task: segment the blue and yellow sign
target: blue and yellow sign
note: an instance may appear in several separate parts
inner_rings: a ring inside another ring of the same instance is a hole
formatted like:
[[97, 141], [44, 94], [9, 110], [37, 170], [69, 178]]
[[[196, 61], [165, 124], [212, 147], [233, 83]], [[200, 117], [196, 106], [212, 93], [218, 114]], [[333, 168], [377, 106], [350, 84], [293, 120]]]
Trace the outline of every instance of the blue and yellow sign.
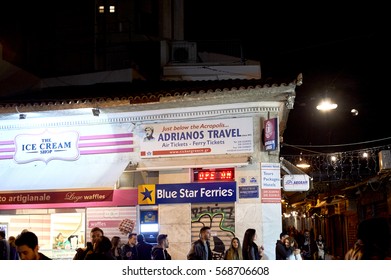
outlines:
[[138, 188], [138, 201], [139, 205], [158, 204], [188, 203], [225, 202], [232, 202], [236, 201], [236, 182], [213, 182], [211, 183], [195, 183], [173, 184], [140, 185]]
[[149, 184], [145, 185], [139, 185], [138, 188], [138, 204], [141, 205], [156, 204], [155, 193], [156, 193], [155, 188], [156, 190], [156, 185], [152, 184]]

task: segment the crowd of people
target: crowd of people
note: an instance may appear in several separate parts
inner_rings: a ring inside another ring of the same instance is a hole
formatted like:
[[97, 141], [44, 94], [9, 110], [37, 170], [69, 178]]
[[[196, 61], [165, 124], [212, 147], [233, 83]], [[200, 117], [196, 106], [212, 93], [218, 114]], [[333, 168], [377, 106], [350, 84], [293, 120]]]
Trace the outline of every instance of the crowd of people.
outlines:
[[[169, 243], [167, 234], [158, 234], [156, 246], [147, 242], [143, 234], [129, 233], [127, 242], [121, 246], [121, 237], [113, 236], [110, 240], [98, 226], [90, 230], [90, 240], [85, 248], [77, 248], [73, 260], [171, 260], [172, 258], [168, 251]], [[384, 218], [372, 218], [359, 223], [357, 234], [357, 240], [352, 248], [348, 250], [344, 257], [345, 260], [356, 260], [391, 259], [391, 231], [389, 222]], [[281, 232], [275, 246], [275, 260], [323, 260], [327, 259], [326, 241], [320, 233], [316, 238], [311, 230], [304, 230], [301, 234], [292, 227], [285, 231]], [[0, 260], [48, 260], [52, 259], [40, 252], [38, 238], [36, 234], [28, 230], [23, 230], [17, 237], [11, 236], [6, 240], [5, 231], [0, 231]], [[255, 229], [250, 228], [245, 231], [242, 246], [238, 237], [233, 237], [228, 248], [224, 253], [222, 259], [227, 260], [262, 260], [264, 248], [256, 243], [257, 234]], [[211, 227], [205, 226], [200, 229], [199, 239], [192, 243], [187, 255], [187, 260], [213, 260], [213, 253], [210, 246]], [[57, 247], [66, 246], [60, 234], [56, 237]]]
[[110, 260], [171, 260], [171, 257], [167, 250], [169, 246], [168, 235], [166, 234], [159, 234], [157, 237], [157, 243], [156, 245], [146, 242], [145, 238], [143, 234], [129, 233], [127, 242], [121, 246], [121, 238], [118, 236], [114, 236], [110, 239], [104, 235], [103, 229], [96, 227], [91, 230], [90, 235], [91, 242], [87, 242], [87, 246], [84, 248], [78, 248], [73, 260], [95, 260], [99, 259]]
[[[262, 259], [262, 254], [264, 249], [263, 246], [258, 246], [255, 242], [257, 238], [256, 229], [248, 228], [245, 233], [243, 240], [243, 246], [241, 246], [239, 238], [235, 237], [231, 239], [230, 247], [225, 251], [223, 259], [227, 260], [258, 260]], [[192, 243], [191, 247], [187, 255], [187, 260], [213, 260], [213, 255], [210, 246], [211, 228], [207, 226], [200, 228], [199, 239]]]
[[[133, 233], [128, 234], [128, 243], [121, 245], [119, 236], [114, 236], [110, 239], [104, 235], [103, 229], [96, 227], [90, 230], [90, 240], [84, 248], [77, 248], [73, 260], [171, 260], [171, 257], [167, 250], [169, 243], [167, 234], [159, 234], [157, 237], [157, 244], [153, 245], [145, 241], [144, 235]], [[10, 236], [8, 242], [5, 238], [5, 231], [0, 231], [0, 260], [50, 260], [52, 259], [39, 251], [39, 244], [37, 235], [33, 232], [28, 230], [24, 230], [16, 237]], [[56, 246], [60, 247], [63, 242], [61, 233], [56, 238]]]

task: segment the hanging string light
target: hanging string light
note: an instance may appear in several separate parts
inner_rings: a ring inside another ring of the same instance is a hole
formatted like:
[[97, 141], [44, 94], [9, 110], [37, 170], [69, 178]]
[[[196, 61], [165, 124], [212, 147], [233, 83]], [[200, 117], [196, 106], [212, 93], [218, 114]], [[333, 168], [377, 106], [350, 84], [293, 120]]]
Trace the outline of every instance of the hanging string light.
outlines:
[[379, 171], [378, 156], [379, 152], [383, 150], [389, 150], [391, 145], [385, 145], [381, 146], [351, 151], [334, 153], [313, 153], [303, 154], [303, 151], [298, 155], [284, 155], [284, 158], [289, 161], [296, 164], [297, 167], [304, 168], [306, 165], [306, 172], [316, 181], [351, 180], [355, 181], [360, 180], [364, 177], [376, 175]]

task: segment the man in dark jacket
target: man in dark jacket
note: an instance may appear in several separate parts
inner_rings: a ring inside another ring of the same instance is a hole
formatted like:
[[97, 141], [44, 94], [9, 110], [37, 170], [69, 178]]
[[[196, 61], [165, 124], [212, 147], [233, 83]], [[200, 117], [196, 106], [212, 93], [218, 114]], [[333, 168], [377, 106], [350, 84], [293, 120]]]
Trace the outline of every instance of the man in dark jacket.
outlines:
[[124, 244], [121, 249], [121, 255], [123, 260], [137, 260], [139, 259], [137, 247], [136, 248], [137, 240], [137, 234], [135, 233], [129, 233], [128, 238], [128, 243]]
[[145, 238], [143, 234], [139, 234], [138, 236], [137, 234], [137, 243], [136, 247], [138, 252], [138, 259], [141, 260], [151, 260], [151, 253], [153, 245], [145, 241]]
[[15, 243], [17, 250], [18, 253], [21, 260], [51, 260], [50, 258], [43, 254], [39, 252], [38, 253], [39, 248], [38, 243], [38, 238], [33, 232], [27, 231], [26, 231], [17, 236]]
[[87, 254], [89, 254], [93, 252], [93, 247], [96, 242], [103, 236], [104, 236], [104, 233], [102, 229], [98, 227], [93, 227], [90, 232], [90, 236], [91, 242], [87, 242], [87, 246], [84, 248], [79, 248], [76, 250], [76, 254], [74, 255], [73, 260], [84, 260]]
[[152, 259], [155, 260], [171, 260], [171, 257], [167, 250], [167, 249], [169, 246], [169, 242], [167, 236], [167, 234], [159, 234], [157, 238], [157, 240], [158, 244], [152, 248]]
[[280, 240], [277, 240], [275, 250], [276, 260], [287, 260], [288, 256], [291, 254], [291, 250], [285, 247], [285, 239], [290, 236], [285, 232], [281, 232], [283, 233], [280, 233]]
[[189, 260], [212, 260], [212, 252], [210, 246], [209, 240], [211, 236], [211, 231], [210, 227], [205, 226], [200, 229], [200, 238], [192, 244], [192, 246], [187, 256], [188, 261]]

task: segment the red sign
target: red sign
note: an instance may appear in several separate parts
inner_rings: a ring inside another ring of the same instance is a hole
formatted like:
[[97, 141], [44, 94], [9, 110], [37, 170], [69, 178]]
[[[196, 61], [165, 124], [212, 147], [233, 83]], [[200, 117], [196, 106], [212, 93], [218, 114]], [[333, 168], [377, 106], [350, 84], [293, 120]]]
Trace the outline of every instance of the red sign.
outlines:
[[228, 168], [224, 169], [195, 169], [193, 170], [194, 174], [194, 182], [205, 181], [232, 181], [235, 179], [234, 176], [234, 168]]
[[264, 189], [264, 187], [261, 191], [261, 202], [264, 203], [281, 203], [281, 189]]
[[264, 131], [263, 129], [264, 135], [263, 134], [265, 149], [268, 151], [272, 151], [277, 149], [278, 147], [278, 125], [277, 118], [271, 118], [273, 119], [268, 119], [264, 121]]
[[113, 190], [100, 190], [82, 191], [78, 191], [70, 190], [72, 191], [52, 192], [24, 192], [4, 193], [0, 193], [0, 210], [2, 205], [15, 204], [39, 204], [62, 203], [81, 203], [90, 202], [113, 201]]

